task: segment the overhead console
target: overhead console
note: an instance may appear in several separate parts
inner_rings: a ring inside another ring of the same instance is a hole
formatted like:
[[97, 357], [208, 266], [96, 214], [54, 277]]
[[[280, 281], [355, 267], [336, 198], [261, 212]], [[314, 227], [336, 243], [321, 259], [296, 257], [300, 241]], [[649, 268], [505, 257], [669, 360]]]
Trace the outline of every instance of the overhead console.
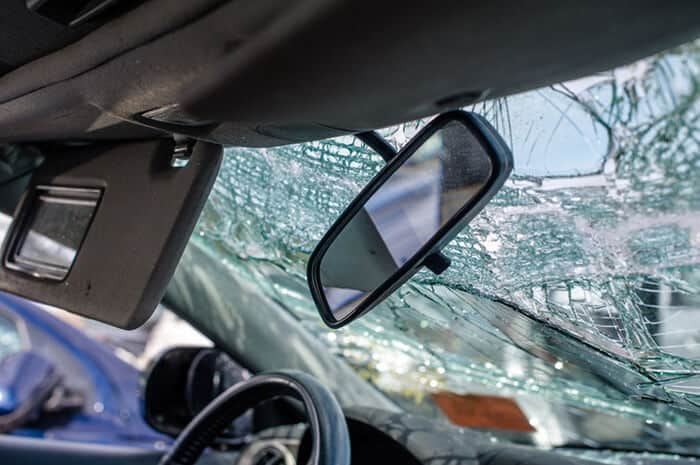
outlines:
[[143, 142], [70, 146], [15, 147], [14, 152], [6, 150], [0, 156], [12, 174], [12, 161], [33, 159], [34, 163], [16, 169], [16, 174], [0, 177], [0, 238], [2, 245], [0, 260], [0, 289], [124, 328], [133, 328], [144, 322], [157, 306], [174, 271], [218, 172], [222, 151], [220, 146], [204, 143], [191, 143], [162, 139]]

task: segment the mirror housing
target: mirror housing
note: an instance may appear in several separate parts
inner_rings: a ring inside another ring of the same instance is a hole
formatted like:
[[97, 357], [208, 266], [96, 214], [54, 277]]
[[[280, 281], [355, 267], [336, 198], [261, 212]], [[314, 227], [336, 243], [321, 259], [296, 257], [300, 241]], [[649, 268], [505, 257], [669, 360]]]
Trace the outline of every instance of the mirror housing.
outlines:
[[51, 395], [55, 387], [59, 384], [61, 379], [54, 366], [51, 362], [32, 352], [24, 351], [9, 354], [0, 361], [0, 434], [13, 430], [30, 420], [34, 419], [39, 415], [42, 405]]
[[[167, 350], [155, 359], [146, 371], [142, 394], [145, 421], [155, 430], [173, 436], [178, 435], [198, 413], [220, 394], [230, 387], [249, 378], [251, 374], [238, 365], [225, 352], [209, 347], [178, 347]], [[229, 433], [234, 436], [237, 432], [247, 430], [251, 419], [244, 415], [235, 421]]]
[[462, 230], [483, 208], [502, 186], [512, 170], [513, 161], [511, 152], [496, 130], [480, 115], [460, 111], [440, 115], [423, 128], [369, 183], [345, 210], [322, 239], [310, 257], [307, 274], [312, 295], [323, 321], [331, 328], [342, 327], [370, 310], [405, 282], [423, 266], [440, 273], [450, 264], [439, 251]]

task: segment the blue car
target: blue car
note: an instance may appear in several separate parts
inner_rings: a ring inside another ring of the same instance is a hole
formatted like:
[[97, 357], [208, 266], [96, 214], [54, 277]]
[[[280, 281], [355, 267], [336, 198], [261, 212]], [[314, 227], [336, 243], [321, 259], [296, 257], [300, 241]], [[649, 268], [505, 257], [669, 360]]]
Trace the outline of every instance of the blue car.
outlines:
[[139, 371], [117, 357], [106, 347], [28, 301], [0, 293], [0, 432], [15, 435], [148, 448], [161, 448], [171, 440], [150, 428], [143, 420], [139, 392]]

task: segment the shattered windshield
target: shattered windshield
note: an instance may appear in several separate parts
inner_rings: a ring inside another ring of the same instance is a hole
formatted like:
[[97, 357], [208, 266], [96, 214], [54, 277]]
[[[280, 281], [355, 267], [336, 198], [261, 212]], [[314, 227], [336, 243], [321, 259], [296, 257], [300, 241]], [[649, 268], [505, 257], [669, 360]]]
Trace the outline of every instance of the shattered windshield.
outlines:
[[[480, 427], [547, 446], [615, 447], [700, 454], [700, 255], [700, 41], [609, 72], [465, 108], [488, 117], [514, 151], [514, 175], [483, 211], [444, 251], [453, 263], [440, 277], [422, 270], [376, 310], [338, 332], [326, 329], [321, 322], [306, 287], [305, 268], [310, 253], [341, 211], [383, 165], [381, 158], [353, 137], [264, 149], [228, 148], [221, 172], [190, 247], [206, 247], [224, 263], [233, 278], [253, 284], [247, 289], [267, 295], [312, 331], [328, 350], [347, 361], [360, 375], [407, 410], [462, 426]], [[415, 121], [380, 131], [396, 147], [402, 146], [426, 121]], [[469, 412], [493, 397], [495, 411], [509, 410], [513, 422], [494, 422]], [[230, 313], [249, 311], [243, 298], [227, 303]]]

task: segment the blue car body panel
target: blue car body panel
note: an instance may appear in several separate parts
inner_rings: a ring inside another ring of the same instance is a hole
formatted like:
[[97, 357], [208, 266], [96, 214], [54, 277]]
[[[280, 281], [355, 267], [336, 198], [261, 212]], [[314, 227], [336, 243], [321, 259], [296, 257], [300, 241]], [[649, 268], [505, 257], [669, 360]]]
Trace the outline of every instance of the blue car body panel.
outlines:
[[58, 380], [53, 363], [29, 351], [18, 351], [8, 355], [0, 361], [0, 415], [8, 415], [20, 408], [28, 401], [42, 397], [36, 394], [39, 389], [45, 396], [49, 394]]
[[0, 292], [0, 311], [33, 332], [47, 338], [48, 347], [60, 346], [71, 360], [51, 360], [51, 354], [41, 354], [54, 363], [58, 371], [62, 371], [62, 364], [70, 363], [79, 366], [88, 379], [80, 381], [89, 384], [92, 388], [91, 402], [80, 410], [66, 415], [50, 423], [40, 422], [36, 425], [16, 430], [11, 433], [16, 435], [86, 442], [154, 448], [161, 448], [172, 440], [168, 437], [157, 433], [143, 421], [140, 391], [140, 376], [137, 370], [117, 357], [106, 347], [30, 302]]

